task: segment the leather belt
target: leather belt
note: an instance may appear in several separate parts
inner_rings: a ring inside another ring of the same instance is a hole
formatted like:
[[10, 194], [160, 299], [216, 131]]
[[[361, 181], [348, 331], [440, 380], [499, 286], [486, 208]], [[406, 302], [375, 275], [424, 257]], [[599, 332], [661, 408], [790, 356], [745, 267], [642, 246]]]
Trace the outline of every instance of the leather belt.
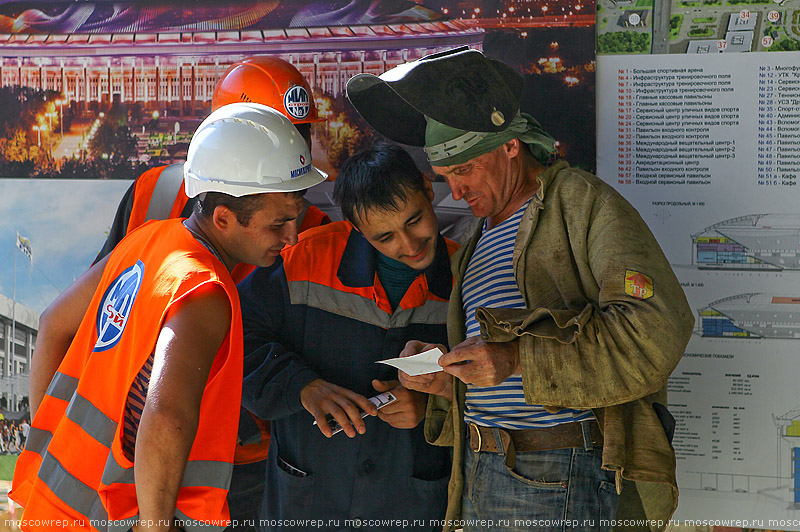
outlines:
[[[584, 448], [602, 447], [603, 439], [599, 425], [595, 419], [590, 421], [562, 423], [551, 427], [519, 430], [511, 430], [481, 426], [470, 422], [467, 424], [471, 449], [476, 452], [506, 453], [511, 442], [516, 452], [539, 451], [579, 447]], [[587, 425], [587, 434], [590, 438], [590, 446], [584, 437], [584, 425]], [[498, 449], [498, 444], [495, 430], [500, 437], [502, 449]]]

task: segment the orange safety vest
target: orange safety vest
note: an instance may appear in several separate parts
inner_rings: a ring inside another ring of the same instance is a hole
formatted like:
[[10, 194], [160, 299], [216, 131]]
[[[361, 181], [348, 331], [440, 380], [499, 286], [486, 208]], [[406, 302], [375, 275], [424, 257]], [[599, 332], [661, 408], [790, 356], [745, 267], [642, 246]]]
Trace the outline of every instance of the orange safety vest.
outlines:
[[231, 474], [241, 398], [242, 372], [242, 338], [240, 305], [237, 290], [224, 265], [199, 243], [177, 220], [152, 221], [124, 239], [111, 254], [92, 302], [33, 419], [27, 446], [17, 461], [10, 497], [24, 507], [21, 530], [127, 531], [139, 518], [133, 463], [124, 456], [122, 447], [124, 408], [131, 383], [153, 351], [168, 310], [208, 282], [222, 285], [232, 306], [231, 328], [213, 363], [201, 402], [198, 426], [178, 495], [175, 516], [187, 531], [221, 531], [230, 522], [226, 498]]
[[133, 199], [127, 229], [128, 234], [146, 222], [152, 220], [161, 220], [181, 217], [182, 212], [189, 199], [185, 192], [183, 177], [183, 163], [178, 163], [167, 166], [155, 167], [146, 171], [135, 181]]
[[[176, 163], [171, 165], [152, 168], [141, 175], [135, 182], [132, 206], [127, 228], [128, 234], [147, 221], [180, 217], [189, 199], [183, 185], [183, 163]], [[261, 442], [237, 445], [235, 459], [235, 464], [248, 464], [266, 459], [269, 446], [269, 422], [252, 416], [262, 435]], [[306, 207], [298, 228], [298, 232], [330, 223], [330, 217], [320, 209], [306, 202]], [[257, 268], [252, 265], [241, 263], [234, 267], [231, 276], [237, 284]]]

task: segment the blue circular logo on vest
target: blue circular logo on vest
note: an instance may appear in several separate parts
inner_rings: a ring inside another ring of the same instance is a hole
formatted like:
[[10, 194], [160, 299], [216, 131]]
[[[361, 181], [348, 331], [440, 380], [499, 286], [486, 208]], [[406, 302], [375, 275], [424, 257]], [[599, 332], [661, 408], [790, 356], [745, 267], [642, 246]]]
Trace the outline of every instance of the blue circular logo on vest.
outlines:
[[131, 312], [132, 306], [142, 284], [144, 269], [144, 264], [138, 260], [137, 263], [123, 271], [111, 284], [102, 297], [97, 315], [97, 340], [94, 351], [99, 352], [113, 348], [120, 340]]
[[288, 89], [284, 96], [284, 107], [291, 118], [298, 119], [303, 119], [308, 116], [310, 109], [310, 98], [308, 93], [304, 87], [296, 85]]

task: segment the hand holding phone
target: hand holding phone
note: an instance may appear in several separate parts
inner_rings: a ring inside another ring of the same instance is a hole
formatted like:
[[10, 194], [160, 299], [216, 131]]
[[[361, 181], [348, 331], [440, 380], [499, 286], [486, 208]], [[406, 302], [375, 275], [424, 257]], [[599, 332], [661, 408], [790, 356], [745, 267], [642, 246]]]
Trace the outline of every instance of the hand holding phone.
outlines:
[[[369, 398], [368, 400], [379, 410], [397, 400], [395, 396], [390, 392], [385, 392]], [[334, 435], [343, 430], [341, 426], [334, 418], [331, 414], [326, 414], [326, 420]], [[360, 410], [361, 417], [364, 418], [369, 415], [366, 411]], [[317, 425], [316, 419], [312, 425]]]

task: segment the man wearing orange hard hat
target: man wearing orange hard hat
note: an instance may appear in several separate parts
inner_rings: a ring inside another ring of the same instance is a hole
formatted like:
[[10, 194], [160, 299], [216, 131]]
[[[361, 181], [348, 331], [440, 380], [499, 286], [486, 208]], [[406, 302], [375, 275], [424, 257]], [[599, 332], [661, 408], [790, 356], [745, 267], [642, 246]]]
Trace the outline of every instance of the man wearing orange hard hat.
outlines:
[[[288, 62], [277, 57], [257, 56], [244, 59], [231, 65], [216, 84], [212, 99], [212, 112], [228, 104], [240, 102], [259, 103], [273, 108], [287, 117], [305, 140], [311, 151], [311, 123], [321, 122], [309, 84], [300, 72]], [[99, 261], [111, 252], [126, 235], [147, 221], [190, 216], [197, 199], [187, 197], [183, 185], [183, 162], [151, 168], [136, 179], [126, 192], [119, 205], [108, 238], [94, 261]], [[240, 414], [239, 440], [236, 448], [235, 465], [228, 498], [232, 522], [231, 530], [242, 531], [253, 530], [251, 523], [261, 499], [265, 476], [265, 462], [269, 445], [269, 424], [243, 409]], [[330, 218], [323, 211], [299, 198], [306, 205], [297, 221], [298, 232], [331, 222]], [[238, 283], [256, 268], [252, 265], [241, 263], [232, 270], [232, 279]]]
[[[275, 109], [285, 115], [292, 122], [311, 148], [311, 123], [324, 121], [319, 115], [308, 83], [300, 72], [288, 62], [277, 57], [255, 56], [234, 63], [224, 73], [216, 85], [212, 98], [212, 112], [225, 105], [238, 102], [259, 103]], [[119, 205], [108, 238], [94, 261], [98, 261], [107, 255], [125, 235], [148, 220], [187, 217], [191, 212], [194, 201], [190, 201], [182, 187], [182, 175], [183, 162], [151, 168], [136, 179], [126, 192]], [[298, 223], [298, 231], [331, 222], [326, 214], [314, 206], [308, 205]], [[242, 264], [233, 275], [235, 282], [242, 279], [253, 270]]]

